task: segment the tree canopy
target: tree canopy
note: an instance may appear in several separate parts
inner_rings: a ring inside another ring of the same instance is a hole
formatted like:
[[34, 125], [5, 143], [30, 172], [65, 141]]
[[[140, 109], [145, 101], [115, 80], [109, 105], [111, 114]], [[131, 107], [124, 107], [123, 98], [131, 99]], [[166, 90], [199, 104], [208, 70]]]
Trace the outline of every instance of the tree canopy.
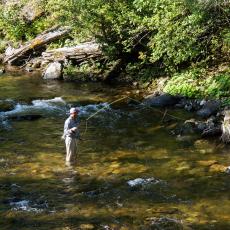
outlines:
[[[94, 39], [100, 43], [109, 60], [125, 59], [131, 63], [137, 63], [143, 68], [150, 66], [158, 71], [163, 70], [164, 72], [173, 73], [180, 69], [187, 68], [193, 65], [197, 65], [207, 66], [220, 59], [228, 58], [230, 53], [230, 0], [177, 0], [173, 1], [169, 0], [68, 0], [64, 1], [60, 0], [22, 0], [20, 1], [7, 1], [0, 5], [0, 35], [3, 41], [25, 41], [32, 38], [44, 30], [56, 25], [67, 25], [73, 28], [71, 38], [57, 45], [60, 46], [75, 43], [86, 40]], [[30, 20], [23, 9], [31, 5], [34, 4], [36, 10], [34, 18]]]

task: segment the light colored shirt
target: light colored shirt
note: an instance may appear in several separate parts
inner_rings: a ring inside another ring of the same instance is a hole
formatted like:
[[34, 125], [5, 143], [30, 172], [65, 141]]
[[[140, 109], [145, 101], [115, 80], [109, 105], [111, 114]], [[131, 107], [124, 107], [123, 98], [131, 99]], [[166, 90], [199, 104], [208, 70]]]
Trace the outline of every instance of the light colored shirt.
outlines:
[[[80, 124], [79, 119], [73, 119], [71, 116], [67, 118], [64, 125], [64, 132], [63, 136], [64, 138], [69, 137], [78, 139], [80, 138], [79, 125]], [[70, 130], [73, 128], [75, 127], [78, 129], [74, 132]]]

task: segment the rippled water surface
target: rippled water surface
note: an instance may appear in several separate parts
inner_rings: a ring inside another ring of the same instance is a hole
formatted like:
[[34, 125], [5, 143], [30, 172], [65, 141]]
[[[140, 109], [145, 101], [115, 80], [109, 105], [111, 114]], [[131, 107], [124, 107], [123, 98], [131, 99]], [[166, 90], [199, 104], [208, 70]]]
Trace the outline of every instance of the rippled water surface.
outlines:
[[[230, 165], [230, 150], [228, 146], [224, 146], [215, 139], [210, 140], [200, 139], [196, 135], [182, 137], [171, 134], [178, 121], [166, 119], [162, 122], [162, 114], [156, 110], [132, 103], [129, 98], [109, 106], [109, 103], [125, 96], [135, 97], [135, 91], [120, 86], [112, 87], [97, 83], [86, 84], [61, 82], [46, 82], [35, 76], [16, 76], [5, 75], [0, 78], [0, 106], [6, 104], [11, 106], [0, 113], [0, 229], [35, 229], [75, 229], [205, 229], [230, 229], [230, 203], [229, 199], [230, 175], [224, 172], [221, 168]], [[63, 124], [67, 116], [67, 112], [70, 106], [78, 106], [81, 110], [81, 131], [84, 141], [79, 142], [78, 160], [77, 165], [72, 168], [67, 168], [64, 163], [65, 151], [64, 144], [61, 139]], [[169, 113], [187, 120], [194, 115], [179, 110], [170, 110]], [[103, 107], [105, 108], [88, 121], [87, 127], [84, 120]]]

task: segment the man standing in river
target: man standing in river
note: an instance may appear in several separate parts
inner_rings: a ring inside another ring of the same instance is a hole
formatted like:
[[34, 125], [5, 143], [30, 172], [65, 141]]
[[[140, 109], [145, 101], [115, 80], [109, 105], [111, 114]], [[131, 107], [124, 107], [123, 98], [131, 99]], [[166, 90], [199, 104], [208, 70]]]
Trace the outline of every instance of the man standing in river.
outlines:
[[64, 126], [64, 132], [63, 136], [65, 140], [66, 148], [66, 165], [69, 166], [76, 161], [77, 148], [78, 140], [80, 139], [79, 126], [78, 113], [80, 112], [75, 108], [71, 108], [70, 111], [70, 115], [66, 120]]

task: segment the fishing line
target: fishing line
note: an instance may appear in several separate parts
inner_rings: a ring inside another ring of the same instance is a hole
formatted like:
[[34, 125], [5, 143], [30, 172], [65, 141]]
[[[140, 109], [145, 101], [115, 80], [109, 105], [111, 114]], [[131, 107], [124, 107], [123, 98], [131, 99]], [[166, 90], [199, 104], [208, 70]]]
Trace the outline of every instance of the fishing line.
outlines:
[[[125, 99], [128, 99], [137, 103], [143, 106], [145, 107], [143, 108], [148, 108], [156, 112], [163, 114], [162, 121], [161, 119], [162, 123], [166, 115], [173, 118], [179, 120], [184, 121], [186, 120], [182, 118], [171, 114], [167, 113], [167, 108], [164, 112], [159, 109], [151, 107], [150, 105], [146, 104], [143, 103], [135, 99], [128, 96], [126, 96], [115, 100], [110, 103], [109, 103], [101, 108], [91, 115], [85, 120], [85, 129], [82, 135], [82, 136], [86, 136], [85, 135], [88, 129], [88, 121], [95, 116], [100, 112], [104, 110], [109, 107], [109, 106]], [[141, 109], [143, 109], [142, 107]]]

